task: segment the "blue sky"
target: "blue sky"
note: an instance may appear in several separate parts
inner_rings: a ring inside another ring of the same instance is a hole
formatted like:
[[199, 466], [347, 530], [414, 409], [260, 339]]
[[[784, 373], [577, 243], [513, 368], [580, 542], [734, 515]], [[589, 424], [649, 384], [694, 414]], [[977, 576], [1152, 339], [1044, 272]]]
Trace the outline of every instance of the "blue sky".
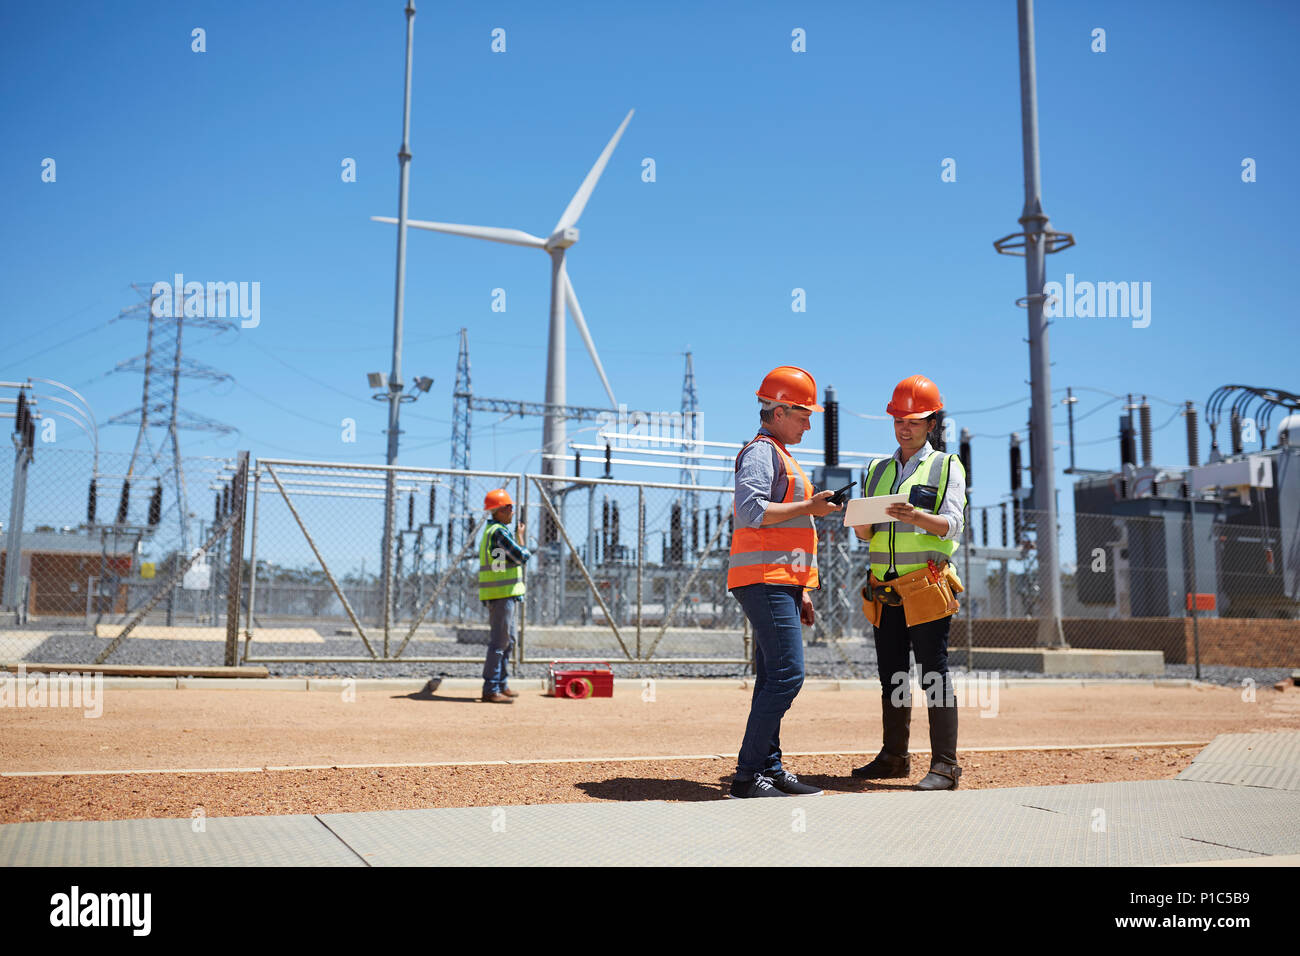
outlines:
[[[995, 255], [991, 240], [1014, 230], [1023, 203], [1015, 5], [1009, 0], [958, 3], [421, 3], [416, 18], [410, 216], [548, 232], [627, 109], [637, 112], [582, 218], [568, 268], [618, 400], [650, 411], [679, 408], [684, 350], [692, 349], [706, 439], [742, 442], [753, 433], [756, 383], [775, 364], [799, 364], [838, 390], [844, 412], [881, 413], [895, 382], [918, 371], [938, 381], [957, 425], [976, 433], [974, 502], [994, 502], [1008, 490], [1006, 434], [1025, 430], [1028, 368], [1022, 261]], [[368, 217], [396, 214], [405, 28], [401, 1], [290, 3], [6, 3], [0, 18], [6, 149], [0, 151], [2, 379], [47, 376], [81, 389], [102, 421], [139, 404], [139, 375], [106, 373], [144, 348], [144, 323], [109, 320], [137, 300], [128, 284], [171, 278], [261, 282], [261, 325], [235, 334], [187, 336], [188, 356], [234, 375], [234, 384], [186, 383], [182, 406], [240, 429], [235, 437], [184, 433], [184, 452], [383, 461], [384, 406], [370, 400], [364, 373], [390, 368], [396, 231]], [[1291, 54], [1300, 8], [1285, 2], [1038, 3], [1036, 17], [1044, 207], [1056, 228], [1074, 233], [1079, 245], [1049, 260], [1049, 279], [1151, 282], [1151, 324], [1139, 329], [1123, 318], [1063, 318], [1051, 327], [1053, 388], [1077, 387], [1081, 466], [1114, 466], [1117, 405], [1104, 393], [1151, 395], [1158, 463], [1185, 463], [1183, 428], [1174, 406], [1229, 382], [1295, 389], [1293, 287], [1298, 190], [1285, 164], [1300, 152], [1295, 123], [1300, 66]], [[434, 376], [432, 392], [404, 408], [403, 463], [447, 464], [457, 329], [467, 327], [476, 394], [542, 400], [550, 263], [535, 251], [413, 231], [409, 237], [404, 374]], [[502, 421], [475, 415], [473, 466], [539, 469], [540, 419]], [[605, 396], [575, 329], [568, 327], [568, 401], [598, 406]], [[888, 424], [844, 414], [842, 448], [890, 449]], [[133, 428], [103, 429], [103, 447], [130, 449]], [[191, 52], [192, 28], [206, 30], [206, 53]], [[359, 422], [355, 445], [340, 440], [347, 417]], [[357, 182], [341, 181], [342, 159], [356, 159]], [[492, 29], [506, 30], [506, 53], [491, 52]], [[492, 289], [506, 289], [507, 312], [492, 312]], [[791, 312], [792, 289], [805, 289], [807, 312]], [[1257, 182], [1241, 181], [1243, 158], [1257, 161]], [[792, 29], [806, 30], [807, 52], [791, 51]], [[57, 181], [41, 182], [43, 158], [56, 160]], [[943, 159], [956, 160], [956, 182], [941, 181]], [[656, 161], [656, 182], [642, 182], [643, 158]], [[1090, 50], [1096, 27], [1106, 30], [1106, 52]], [[69, 425], [59, 442], [85, 445]], [[1068, 464], [1061, 426], [1056, 464]]]

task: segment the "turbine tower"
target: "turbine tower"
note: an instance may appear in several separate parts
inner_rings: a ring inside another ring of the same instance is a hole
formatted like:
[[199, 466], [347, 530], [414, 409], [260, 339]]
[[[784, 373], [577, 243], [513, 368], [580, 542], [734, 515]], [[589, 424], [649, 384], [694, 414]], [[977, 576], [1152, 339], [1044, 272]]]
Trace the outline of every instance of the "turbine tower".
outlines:
[[[634, 113], [630, 110], [600, 154], [548, 237], [542, 238], [517, 229], [491, 227], [413, 220], [406, 220], [409, 227], [539, 249], [551, 257], [551, 288], [545, 404], [549, 407], [543, 423], [543, 474], [562, 473], [563, 465], [559, 458], [564, 452], [566, 429], [562, 406], [566, 405], [565, 324], [566, 303], [612, 405], [616, 409], [617, 403], [585, 321], [572, 283], [566, 271], [566, 253], [579, 239], [578, 221], [597, 183]], [[391, 217], [373, 216], [374, 221], [396, 224], [397, 220]]]

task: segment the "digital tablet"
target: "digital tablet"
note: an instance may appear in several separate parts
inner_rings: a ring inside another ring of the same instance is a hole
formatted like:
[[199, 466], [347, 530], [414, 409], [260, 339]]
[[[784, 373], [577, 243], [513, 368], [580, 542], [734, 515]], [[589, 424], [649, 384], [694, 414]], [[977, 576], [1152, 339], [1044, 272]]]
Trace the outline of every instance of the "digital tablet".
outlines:
[[850, 499], [846, 507], [844, 515], [844, 527], [851, 527], [868, 525], [897, 520], [885, 513], [886, 509], [892, 505], [907, 502], [908, 495], [902, 493]]

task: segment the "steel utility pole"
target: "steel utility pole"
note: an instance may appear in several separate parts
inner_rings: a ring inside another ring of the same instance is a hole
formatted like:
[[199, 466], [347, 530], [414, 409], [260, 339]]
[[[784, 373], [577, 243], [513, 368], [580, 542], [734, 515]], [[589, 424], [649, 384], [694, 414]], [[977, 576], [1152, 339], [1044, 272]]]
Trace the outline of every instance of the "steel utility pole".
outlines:
[[[403, 326], [409, 172], [412, 155], [409, 148], [411, 86], [413, 51], [413, 29], [416, 10], [414, 0], [407, 0], [405, 12], [407, 22], [402, 143], [399, 152], [399, 204], [392, 368], [388, 381], [388, 397], [387, 465], [397, 465], [400, 433], [399, 421], [403, 387], [401, 376], [401, 361]], [[395, 474], [391, 469], [387, 472], [382, 553], [384, 656], [388, 653], [388, 638], [391, 609], [391, 561], [395, 490]]]
[[1018, 0], [1018, 21], [1025, 204], [1019, 221], [1024, 231], [994, 241], [998, 253], [1023, 256], [1026, 260], [1026, 295], [1015, 304], [1027, 307], [1030, 359], [1031, 411], [1031, 469], [1036, 549], [1043, 600], [1037, 637], [1038, 646], [1064, 645], [1061, 623], [1062, 607], [1058, 549], [1049, 348], [1046, 322], [1044, 315], [1045, 255], [1060, 251], [1074, 244], [1073, 235], [1053, 231], [1042, 208], [1038, 138], [1033, 0]]
[[15, 623], [24, 623], [26, 608], [22, 606], [23, 596], [19, 592], [21, 568], [22, 541], [28, 468], [34, 457], [34, 421], [28, 397], [30, 389], [20, 385], [16, 406], [14, 431], [12, 437], [15, 452], [3, 591], [3, 606], [15, 609]]

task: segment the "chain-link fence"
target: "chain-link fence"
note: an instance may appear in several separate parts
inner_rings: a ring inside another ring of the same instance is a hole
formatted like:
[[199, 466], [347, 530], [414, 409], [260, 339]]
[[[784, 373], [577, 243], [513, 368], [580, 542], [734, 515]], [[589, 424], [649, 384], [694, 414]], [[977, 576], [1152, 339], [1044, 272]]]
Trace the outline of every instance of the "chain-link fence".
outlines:
[[1085, 672], [1109, 656], [1105, 668], [1118, 673], [1167, 673], [1229, 677], [1239, 671], [1288, 673], [1300, 664], [1300, 553], [1284, 528], [1251, 523], [1254, 514], [1215, 502], [1151, 498], [1117, 502], [1117, 514], [1060, 514], [1057, 527], [1061, 610], [1059, 629], [1040, 627], [1049, 610], [1049, 592], [1035, 542], [1044, 531], [1038, 511], [1002, 508], [974, 509], [965, 546], [955, 558], [967, 585], [962, 616], [954, 622], [951, 645], [973, 652], [975, 666], [1016, 669], [1028, 660], [1025, 651], [1045, 646], [1067, 646], [1075, 655], [1047, 654], [1047, 659], [1066, 672]]
[[[0, 581], [7, 577], [10, 549], [19, 556], [11, 594], [4, 595], [9, 610], [0, 626], [0, 660], [94, 660], [109, 639], [152, 603], [142, 622], [166, 626], [223, 627], [226, 610], [222, 582], [229, 566], [228, 536], [221, 536], [209, 551], [194, 555], [231, 510], [230, 493], [236, 458], [188, 457], [176, 461], [121, 453], [72, 450], [38, 445], [23, 474], [21, 467], [0, 473], [0, 495], [6, 518], [0, 541]], [[13, 515], [23, 516], [15, 528]]]
[[524, 643], [529, 652], [574, 652], [599, 653], [623, 659], [744, 664], [749, 657], [744, 615], [725, 587], [731, 530], [733, 488], [529, 475], [526, 501], [531, 526], [538, 528], [540, 544], [528, 575]]
[[503, 488], [518, 502], [523, 491], [519, 474], [260, 459], [252, 471], [249, 508], [249, 579], [245, 608], [243, 660], [250, 662], [407, 660], [416, 662], [459, 660], [480, 652], [466, 646], [486, 642], [486, 613], [477, 598], [478, 544], [484, 518], [483, 501], [488, 490]]
[[[477, 597], [478, 547], [487, 490], [506, 488], [533, 549], [516, 659], [523, 664], [570, 656], [718, 666], [710, 671], [681, 667], [681, 673], [743, 672], [753, 655], [746, 620], [726, 587], [733, 489], [604, 479], [262, 459], [250, 467], [238, 623], [241, 662], [481, 661], [487, 637], [487, 615]], [[1284, 675], [1300, 664], [1300, 529], [1260, 524], [1257, 511], [1216, 502], [1152, 498], [1117, 501], [1115, 514], [1061, 514], [1057, 528], [1061, 603], [1060, 623], [1051, 618], [1036, 542], [1044, 531], [1038, 513], [1009, 506], [972, 508], [955, 562], [966, 586], [949, 638], [953, 665], [1015, 673], [1142, 673], [1230, 679], [1241, 673]], [[128, 625], [132, 633], [112, 662], [221, 664], [229, 617], [230, 537], [219, 535], [203, 554], [194, 554], [230, 514], [235, 459], [185, 458], [180, 464], [156, 462], [128, 477], [129, 456], [39, 448], [26, 476], [17, 596], [0, 626], [0, 661], [93, 662]], [[817, 623], [806, 631], [808, 672], [849, 678], [874, 675], [875, 651], [858, 592], [867, 575], [868, 549], [835, 515], [819, 520]], [[10, 538], [8, 521], [0, 536], [0, 580], [4, 580]], [[13, 499], [13, 474], [0, 474], [0, 501]]]

